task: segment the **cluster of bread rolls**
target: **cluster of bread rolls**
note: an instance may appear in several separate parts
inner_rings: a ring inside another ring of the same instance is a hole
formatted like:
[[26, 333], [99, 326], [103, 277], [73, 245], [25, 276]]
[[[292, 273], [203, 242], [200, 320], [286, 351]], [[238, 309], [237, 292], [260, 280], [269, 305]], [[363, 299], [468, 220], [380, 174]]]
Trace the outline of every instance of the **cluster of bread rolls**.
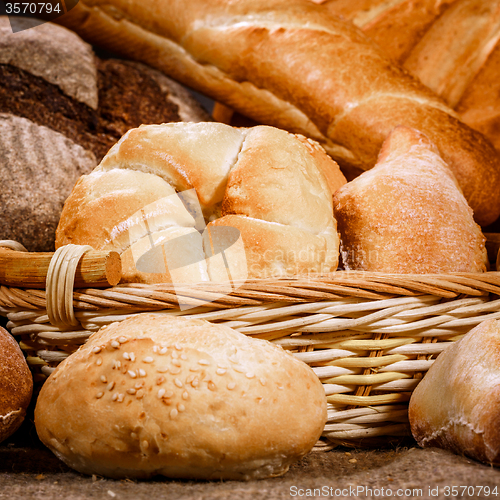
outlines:
[[329, 13], [327, 9], [308, 0], [252, 0], [207, 2], [200, 0], [191, 1], [188, 8], [180, 2], [164, 0], [146, 4], [137, 0], [81, 0], [76, 7], [57, 20], [78, 33], [87, 40], [123, 55], [150, 63], [180, 81], [262, 123], [304, 134], [320, 142], [345, 170], [361, 171], [373, 167], [382, 143], [396, 125], [404, 125], [421, 130], [436, 145], [442, 157], [453, 171], [478, 223], [485, 226], [500, 216], [500, 162], [494, 147], [482, 135], [461, 122], [455, 112], [434, 93], [394, 63], [355, 26]]
[[146, 125], [130, 130], [110, 151], [94, 171], [79, 180], [65, 204], [57, 230], [56, 247], [70, 243], [91, 245], [96, 250], [117, 250], [122, 256], [123, 282], [182, 282], [222, 281], [285, 276], [315, 272], [329, 272], [337, 270], [339, 241], [332, 206], [332, 193], [346, 182], [338, 167], [319, 146], [308, 140], [269, 126], [241, 129], [218, 123]]

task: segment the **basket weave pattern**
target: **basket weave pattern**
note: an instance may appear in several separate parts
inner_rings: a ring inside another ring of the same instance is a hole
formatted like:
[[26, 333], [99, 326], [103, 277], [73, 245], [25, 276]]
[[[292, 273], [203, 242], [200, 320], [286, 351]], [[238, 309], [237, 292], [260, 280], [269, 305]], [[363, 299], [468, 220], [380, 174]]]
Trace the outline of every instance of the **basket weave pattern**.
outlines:
[[51, 325], [47, 312], [46, 291], [0, 286], [0, 313], [8, 317], [8, 329], [18, 338], [38, 381], [42, 381], [63, 360], [87, 340], [90, 335], [104, 325], [144, 312], [192, 317], [225, 324], [249, 336], [268, 340], [281, 346], [311, 366], [323, 383], [328, 401], [328, 421], [322, 436], [334, 444], [358, 443], [360, 439], [408, 435], [407, 407], [411, 393], [439, 353], [473, 327], [488, 318], [500, 318], [500, 273], [428, 275], [399, 275], [340, 271], [329, 275], [288, 279], [248, 281], [235, 287], [230, 294], [221, 296], [221, 292], [227, 292], [227, 286], [208, 283], [181, 288], [166, 284], [154, 285], [131, 284], [102, 289], [78, 289], [73, 292], [73, 306], [78, 325], [62, 327]]

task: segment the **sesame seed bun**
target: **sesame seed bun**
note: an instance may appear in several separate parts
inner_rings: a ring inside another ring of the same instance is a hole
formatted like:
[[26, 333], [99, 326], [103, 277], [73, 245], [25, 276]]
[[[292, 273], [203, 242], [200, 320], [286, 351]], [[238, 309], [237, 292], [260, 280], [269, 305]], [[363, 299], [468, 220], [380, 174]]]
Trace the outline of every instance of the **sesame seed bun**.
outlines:
[[100, 329], [85, 345], [59, 365], [43, 386], [35, 409], [35, 421], [39, 438], [63, 461], [80, 472], [119, 478], [146, 478], [159, 475], [175, 478], [206, 479], [252, 479], [278, 476], [286, 472], [290, 464], [310, 451], [320, 436], [326, 421], [326, 397], [320, 381], [309, 367], [270, 342], [250, 338], [227, 327], [198, 320], [150, 314], [142, 314]]

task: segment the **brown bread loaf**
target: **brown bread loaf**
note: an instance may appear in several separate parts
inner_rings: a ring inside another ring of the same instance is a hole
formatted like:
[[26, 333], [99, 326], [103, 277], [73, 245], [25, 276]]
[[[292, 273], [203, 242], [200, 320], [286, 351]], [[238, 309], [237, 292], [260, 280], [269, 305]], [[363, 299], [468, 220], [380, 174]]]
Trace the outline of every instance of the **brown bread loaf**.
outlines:
[[69, 30], [50, 23], [13, 34], [7, 17], [0, 16], [0, 147], [1, 208], [0, 238], [17, 240], [31, 251], [54, 251], [55, 229], [65, 200], [80, 175], [91, 171], [114, 143], [128, 130], [143, 123], [160, 123], [174, 121], [206, 121], [209, 117], [186, 89], [157, 71], [141, 64], [117, 60], [102, 60], [96, 56], [90, 46]]

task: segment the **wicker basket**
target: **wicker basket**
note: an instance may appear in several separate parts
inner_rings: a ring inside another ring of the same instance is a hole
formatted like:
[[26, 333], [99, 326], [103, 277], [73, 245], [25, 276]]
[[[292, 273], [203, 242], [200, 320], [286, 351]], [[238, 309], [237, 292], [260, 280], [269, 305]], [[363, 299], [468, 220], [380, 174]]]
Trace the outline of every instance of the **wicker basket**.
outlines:
[[[230, 285], [209, 283], [188, 286], [129, 284], [104, 288], [90, 287], [73, 289], [72, 279], [51, 279], [67, 288], [59, 291], [0, 285], [0, 313], [8, 318], [7, 328], [19, 341], [37, 381], [42, 382], [58, 364], [84, 343], [90, 335], [104, 325], [144, 312], [200, 318], [216, 323], [223, 323], [249, 336], [268, 340], [281, 346], [311, 366], [323, 383], [328, 402], [328, 421], [322, 437], [330, 444], [356, 445], [370, 443], [377, 437], [385, 440], [409, 434], [407, 407], [412, 392], [439, 353], [473, 327], [488, 318], [500, 318], [500, 272], [462, 273], [439, 275], [393, 275], [374, 273], [339, 271], [333, 274], [298, 277], [291, 279], [253, 280]], [[70, 310], [66, 319], [57, 317], [53, 309]], [[78, 258], [68, 273], [74, 276]], [[8, 281], [0, 272], [0, 283]], [[54, 305], [54, 300], [66, 302]]]

